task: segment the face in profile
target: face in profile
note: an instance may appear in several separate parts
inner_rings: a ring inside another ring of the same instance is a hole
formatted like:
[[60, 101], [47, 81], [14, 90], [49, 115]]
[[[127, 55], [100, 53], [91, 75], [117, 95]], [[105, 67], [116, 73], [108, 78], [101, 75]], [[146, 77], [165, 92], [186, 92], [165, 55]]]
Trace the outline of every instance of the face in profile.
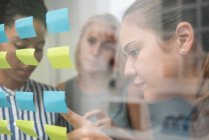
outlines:
[[107, 73], [112, 68], [111, 64], [113, 60], [115, 52], [116, 42], [115, 34], [109, 25], [99, 22], [94, 22], [90, 24], [81, 38], [80, 42], [79, 43], [80, 50], [79, 55], [79, 59], [80, 65], [82, 70], [89, 73]]
[[[163, 42], [153, 30], [145, 27], [140, 27], [126, 20], [124, 20], [121, 27], [119, 40], [121, 48], [126, 58], [126, 60], [124, 72], [125, 76], [131, 77], [133, 80], [136, 87], [144, 91], [144, 96], [147, 100], [151, 100], [155, 98], [153, 92], [153, 91], [158, 90], [163, 91], [165, 87], [172, 83], [173, 87], [175, 84], [175, 80], [178, 76], [180, 72], [180, 64], [181, 59], [178, 52], [174, 49], [171, 49], [176, 45], [174, 41]], [[167, 51], [164, 50], [164, 48], [167, 47]]]
[[[7, 53], [7, 60], [11, 67], [10, 69], [2, 70], [5, 75], [9, 78], [15, 81], [20, 82], [25, 82], [29, 77], [35, 68], [36, 67], [32, 66], [24, 65], [16, 56], [16, 50], [19, 49], [34, 48], [35, 50], [35, 58], [39, 61], [41, 60], [43, 53], [43, 48], [45, 44], [45, 36], [46, 30], [42, 22], [38, 20], [34, 20], [34, 26], [36, 31], [37, 37], [33, 38], [25, 39], [19, 39], [17, 34], [15, 30], [15, 26], [10, 26], [5, 29], [9, 42], [0, 44], [0, 51], [6, 51]], [[20, 18], [22, 17], [18, 17], [17, 19]]]

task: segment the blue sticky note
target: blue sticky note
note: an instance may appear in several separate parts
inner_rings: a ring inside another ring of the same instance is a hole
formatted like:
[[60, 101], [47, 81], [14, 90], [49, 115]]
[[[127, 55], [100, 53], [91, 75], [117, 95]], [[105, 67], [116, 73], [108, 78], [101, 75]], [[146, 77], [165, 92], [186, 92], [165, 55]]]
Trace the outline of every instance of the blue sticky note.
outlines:
[[8, 42], [7, 36], [6, 36], [4, 24], [0, 24], [0, 43]]
[[36, 33], [33, 25], [33, 17], [32, 16], [28, 17], [19, 19], [16, 20], [15, 23], [16, 30], [18, 34], [21, 39], [28, 38], [36, 37]]
[[65, 92], [63, 91], [44, 91], [44, 104], [46, 112], [64, 113], [67, 113], [67, 108], [65, 100]]
[[31, 92], [16, 92], [16, 102], [19, 109], [22, 110], [32, 111], [34, 112], [36, 111], [33, 99], [33, 93]]
[[10, 107], [10, 104], [7, 99], [6, 95], [4, 91], [0, 91], [0, 107]]
[[51, 33], [55, 33], [66, 32], [70, 30], [69, 19], [68, 13], [68, 9], [66, 8], [62, 8], [64, 9], [55, 10], [47, 12], [46, 19], [48, 32]]

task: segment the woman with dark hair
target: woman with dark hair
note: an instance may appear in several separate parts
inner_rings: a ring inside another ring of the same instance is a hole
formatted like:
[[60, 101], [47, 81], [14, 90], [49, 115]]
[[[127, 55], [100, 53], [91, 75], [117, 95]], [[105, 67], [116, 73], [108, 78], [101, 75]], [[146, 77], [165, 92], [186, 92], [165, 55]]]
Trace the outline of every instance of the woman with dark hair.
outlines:
[[[36, 67], [23, 64], [16, 56], [16, 50], [20, 49], [33, 48], [35, 49], [34, 57], [40, 62], [43, 55], [43, 51], [45, 43], [46, 25], [45, 20], [47, 9], [42, 1], [34, 0], [0, 0], [0, 24], [5, 24], [5, 32], [9, 41], [0, 44], [0, 51], [3, 51], [7, 53], [6, 58], [11, 67], [10, 69], [0, 69], [0, 90], [5, 92], [8, 100], [12, 106], [9, 108], [0, 108], [0, 120], [7, 120], [9, 123], [8, 127], [12, 134], [13, 135], [0, 135], [0, 140], [8, 140], [13, 139], [26, 140], [37, 139], [29, 136], [20, 131], [17, 127], [13, 125], [16, 120], [29, 120], [35, 122], [35, 131], [38, 135], [38, 139], [48, 140], [48, 137], [45, 132], [44, 127], [45, 124], [54, 125], [57, 123], [58, 117], [58, 113], [46, 113], [44, 109], [43, 98], [43, 91], [52, 91], [57, 89], [52, 87], [35, 81], [30, 79], [29, 78], [32, 73]], [[34, 20], [33, 23], [35, 30], [37, 34], [37, 37], [25, 39], [20, 39], [16, 33], [15, 24], [15, 20], [23, 18], [28, 16], [33, 16]], [[15, 101], [15, 95], [16, 91], [33, 92], [34, 96], [34, 101], [36, 112], [19, 110]], [[60, 125], [65, 126], [69, 125], [60, 119]]]

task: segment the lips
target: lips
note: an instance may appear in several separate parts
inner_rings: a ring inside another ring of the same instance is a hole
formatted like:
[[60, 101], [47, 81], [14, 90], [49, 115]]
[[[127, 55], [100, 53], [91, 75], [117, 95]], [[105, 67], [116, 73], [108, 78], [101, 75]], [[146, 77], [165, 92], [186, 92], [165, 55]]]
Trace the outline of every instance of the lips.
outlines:
[[145, 83], [145, 81], [143, 81], [135, 80], [134, 83], [134, 85], [138, 88], [142, 89], [144, 87]]
[[87, 59], [87, 63], [90, 65], [94, 66], [98, 63], [96, 62], [98, 61], [94, 60]]

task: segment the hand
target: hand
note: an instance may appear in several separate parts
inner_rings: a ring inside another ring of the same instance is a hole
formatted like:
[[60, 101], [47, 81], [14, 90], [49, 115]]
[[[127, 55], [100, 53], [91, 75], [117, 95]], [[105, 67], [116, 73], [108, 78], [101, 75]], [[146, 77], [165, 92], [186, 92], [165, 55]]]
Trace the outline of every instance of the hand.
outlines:
[[83, 117], [84, 117], [84, 119], [88, 120], [93, 117], [95, 117], [99, 119], [95, 122], [94, 123], [95, 126], [100, 129], [106, 128], [110, 128], [112, 125], [112, 121], [110, 117], [105, 113], [101, 110], [100, 109], [97, 109], [90, 111], [86, 113]]
[[107, 136], [103, 133], [93, 124], [90, 121], [86, 120], [77, 114], [69, 110], [67, 114], [61, 114], [67, 122], [68, 121], [75, 129], [74, 131], [68, 134], [68, 139], [71, 140], [111, 140], [111, 138]]

